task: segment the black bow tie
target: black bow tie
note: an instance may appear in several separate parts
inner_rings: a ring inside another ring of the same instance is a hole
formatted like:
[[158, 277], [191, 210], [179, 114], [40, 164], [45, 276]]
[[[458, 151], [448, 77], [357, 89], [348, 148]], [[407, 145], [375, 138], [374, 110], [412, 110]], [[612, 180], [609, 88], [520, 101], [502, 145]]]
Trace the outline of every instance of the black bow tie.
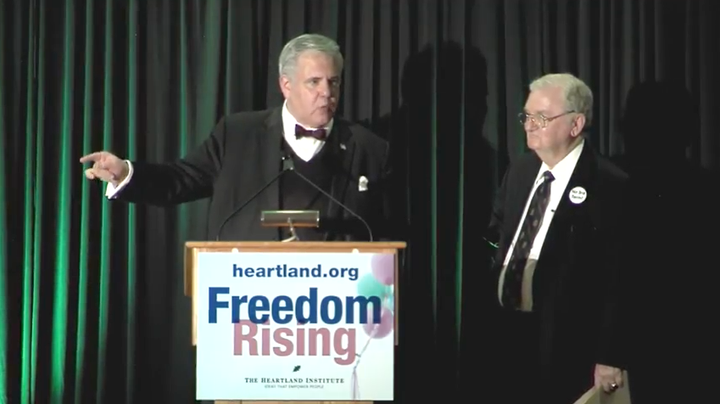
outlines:
[[297, 124], [295, 126], [295, 134], [297, 139], [304, 137], [311, 137], [315, 138], [319, 140], [325, 140], [327, 135], [326, 130], [324, 129], [308, 130]]

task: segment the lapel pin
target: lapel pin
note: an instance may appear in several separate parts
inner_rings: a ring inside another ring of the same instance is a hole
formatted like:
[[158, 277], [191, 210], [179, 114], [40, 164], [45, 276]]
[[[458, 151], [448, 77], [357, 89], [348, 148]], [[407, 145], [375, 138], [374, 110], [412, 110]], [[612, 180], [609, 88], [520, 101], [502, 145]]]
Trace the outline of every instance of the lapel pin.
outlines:
[[583, 187], [577, 186], [570, 190], [569, 197], [570, 201], [574, 204], [580, 204], [584, 202], [586, 200], [587, 196], [587, 192]]
[[346, 150], [346, 145], [343, 143], [340, 144], [340, 149], [342, 150]]

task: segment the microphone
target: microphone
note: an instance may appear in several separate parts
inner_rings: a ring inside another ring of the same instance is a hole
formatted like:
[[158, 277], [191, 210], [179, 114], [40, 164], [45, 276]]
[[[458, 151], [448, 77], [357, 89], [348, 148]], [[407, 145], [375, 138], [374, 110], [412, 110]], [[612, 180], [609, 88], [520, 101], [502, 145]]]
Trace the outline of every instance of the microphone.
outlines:
[[[271, 180], [254, 194], [247, 200], [237, 208], [232, 211], [221, 224], [218, 229], [215, 241], [220, 241], [220, 237], [223, 229], [231, 219], [239, 213], [252, 201], [256, 198], [264, 191], [275, 182], [283, 175], [287, 172], [294, 169], [292, 162], [289, 158], [285, 157], [283, 160], [283, 167], [281, 171]], [[290, 160], [290, 164], [286, 163]]]
[[337, 199], [317, 185], [312, 181], [299, 172], [295, 170], [293, 160], [288, 157], [283, 160], [283, 170], [291, 170], [302, 179], [307, 183], [327, 197], [332, 201], [336, 203], [340, 206], [346, 211], [359, 220], [364, 226], [367, 230], [370, 242], [373, 242], [373, 236], [371, 228], [365, 220], [351, 209], [343, 204]]
[[294, 164], [292, 160], [288, 155], [283, 158], [282, 170], [271, 180], [237, 208], [233, 210], [219, 226], [215, 240], [220, 241], [222, 231], [229, 221], [240, 212], [251, 202], [270, 186], [284, 175], [287, 171], [294, 171], [300, 178], [327, 197], [332, 201], [336, 203], [361, 222], [367, 230], [370, 242], [373, 242], [373, 236], [371, 228], [365, 220], [330, 194], [317, 185], [299, 172], [295, 170]]

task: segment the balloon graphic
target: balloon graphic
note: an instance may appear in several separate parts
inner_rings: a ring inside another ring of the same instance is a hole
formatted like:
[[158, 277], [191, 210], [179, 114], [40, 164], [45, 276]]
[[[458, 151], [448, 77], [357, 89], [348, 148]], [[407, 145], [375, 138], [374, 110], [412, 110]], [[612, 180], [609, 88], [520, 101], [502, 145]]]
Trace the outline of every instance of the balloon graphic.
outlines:
[[382, 284], [377, 281], [371, 274], [367, 274], [358, 281], [357, 290], [359, 295], [367, 298], [374, 297], [372, 296], [379, 298], [381, 303], [385, 298], [391, 291], [390, 287]]
[[368, 312], [367, 323], [363, 324], [363, 328], [367, 335], [374, 339], [381, 339], [387, 336], [394, 329], [394, 316], [386, 307], [382, 307], [381, 316], [381, 320], [378, 324], [373, 321], [373, 312], [372, 307]]
[[371, 266], [374, 277], [381, 283], [385, 285], [394, 285], [395, 259], [394, 254], [374, 254], [371, 260]]

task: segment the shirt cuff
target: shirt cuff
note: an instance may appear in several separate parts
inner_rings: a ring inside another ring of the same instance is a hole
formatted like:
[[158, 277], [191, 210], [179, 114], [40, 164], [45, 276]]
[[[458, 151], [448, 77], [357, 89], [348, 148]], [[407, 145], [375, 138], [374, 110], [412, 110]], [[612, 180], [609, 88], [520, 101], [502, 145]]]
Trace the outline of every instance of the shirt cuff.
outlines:
[[125, 160], [125, 162], [128, 166], [128, 173], [124, 180], [116, 186], [109, 182], [107, 184], [105, 195], [108, 199], [115, 199], [122, 190], [128, 184], [132, 177], [133, 173], [133, 165], [129, 160]]

